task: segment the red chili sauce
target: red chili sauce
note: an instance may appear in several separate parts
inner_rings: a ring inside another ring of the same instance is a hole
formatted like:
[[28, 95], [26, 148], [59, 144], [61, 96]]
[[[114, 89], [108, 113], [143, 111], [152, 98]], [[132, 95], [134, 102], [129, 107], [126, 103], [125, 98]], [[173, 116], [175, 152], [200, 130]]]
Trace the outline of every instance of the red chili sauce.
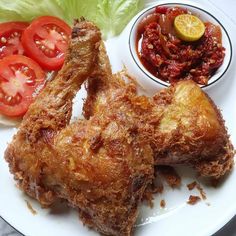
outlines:
[[139, 24], [136, 46], [141, 61], [145, 68], [156, 77], [162, 80], [170, 83], [174, 83], [180, 80], [187, 79], [191, 79], [202, 85], [206, 85], [211, 76], [213, 76], [217, 69], [222, 65], [225, 55], [225, 49], [222, 45], [222, 36], [220, 27], [209, 22], [205, 22], [205, 33], [200, 39], [194, 42], [185, 42], [177, 37], [174, 27], [174, 21], [175, 17], [181, 14], [193, 14], [186, 9], [178, 7], [171, 8], [158, 6], [156, 7], [154, 12], [149, 15], [143, 20]]

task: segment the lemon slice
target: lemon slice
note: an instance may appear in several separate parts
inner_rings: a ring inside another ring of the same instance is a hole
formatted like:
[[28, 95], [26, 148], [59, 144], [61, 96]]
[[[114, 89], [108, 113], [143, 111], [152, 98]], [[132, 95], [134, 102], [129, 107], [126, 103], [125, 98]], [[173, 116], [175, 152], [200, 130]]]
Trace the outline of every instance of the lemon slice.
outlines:
[[203, 22], [197, 17], [193, 15], [187, 14], [182, 14], [178, 16], [177, 16], [174, 21], [174, 26], [178, 36], [181, 39], [188, 42], [196, 41], [202, 37], [205, 31], [205, 26]]

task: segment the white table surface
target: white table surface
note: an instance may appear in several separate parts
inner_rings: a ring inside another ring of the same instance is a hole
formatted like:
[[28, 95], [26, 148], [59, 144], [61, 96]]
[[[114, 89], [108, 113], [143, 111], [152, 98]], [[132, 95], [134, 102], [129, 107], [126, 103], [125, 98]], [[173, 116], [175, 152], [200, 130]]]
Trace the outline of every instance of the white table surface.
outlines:
[[[209, 1], [213, 4], [219, 9], [224, 12], [225, 16], [229, 18], [235, 25], [236, 27], [236, 0], [194, 0], [197, 1]], [[219, 231], [213, 236], [236, 236], [236, 215], [234, 218]], [[0, 218], [0, 236], [21, 236], [21, 234], [19, 233], [14, 229], [6, 223]], [[236, 36], [236, 31], [235, 33], [235, 38]]]

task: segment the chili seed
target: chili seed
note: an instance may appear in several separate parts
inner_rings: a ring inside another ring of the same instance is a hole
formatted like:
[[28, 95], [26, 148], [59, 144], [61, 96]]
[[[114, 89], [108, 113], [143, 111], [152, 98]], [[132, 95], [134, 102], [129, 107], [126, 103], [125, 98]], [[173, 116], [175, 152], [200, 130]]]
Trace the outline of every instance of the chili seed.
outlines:
[[18, 103], [19, 102], [21, 98], [20, 95], [17, 94], [15, 98], [16, 102]]
[[42, 51], [43, 51], [47, 48], [43, 45], [40, 47]]
[[33, 80], [27, 80], [26, 83], [27, 84], [29, 85], [33, 83]]
[[6, 43], [7, 41], [8, 40], [4, 37], [1, 37], [1, 43]]
[[6, 94], [5, 98], [7, 102], [10, 102], [12, 100], [12, 96], [7, 96]]

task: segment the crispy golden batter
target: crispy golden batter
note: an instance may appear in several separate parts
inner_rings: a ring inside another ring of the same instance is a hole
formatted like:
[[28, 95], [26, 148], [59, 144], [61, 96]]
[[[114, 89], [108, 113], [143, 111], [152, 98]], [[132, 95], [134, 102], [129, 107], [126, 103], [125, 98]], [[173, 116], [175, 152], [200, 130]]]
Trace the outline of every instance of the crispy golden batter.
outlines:
[[163, 113], [157, 123], [153, 122], [154, 128], [154, 135], [153, 148], [155, 155], [155, 163], [159, 165], [188, 164], [194, 167], [203, 176], [211, 176], [217, 178], [223, 175], [232, 168], [233, 162], [234, 150], [230, 141], [220, 112], [209, 97], [192, 81], [184, 81], [178, 83], [171, 87], [160, 92], [153, 97], [153, 100], [156, 106], [158, 114]]
[[138, 213], [137, 208], [147, 185], [153, 180], [153, 154], [149, 142], [139, 132], [139, 120], [122, 111], [118, 112], [111, 109], [106, 112], [99, 112], [88, 121], [80, 120], [69, 125], [72, 107], [72, 100], [82, 83], [89, 77], [93, 75], [93, 69], [98, 60], [99, 47], [102, 43], [99, 30], [91, 23], [84, 21], [77, 22], [73, 30], [71, 41], [64, 66], [57, 76], [50, 82], [30, 107], [17, 133], [5, 153], [5, 159], [9, 162], [10, 169], [22, 190], [39, 201], [44, 207], [52, 204], [58, 199], [63, 199], [77, 209], [84, 223], [107, 235], [130, 235]]
[[[83, 222], [104, 234], [111, 235], [129, 236], [138, 214], [137, 206], [144, 196], [146, 188], [153, 182], [154, 174], [154, 165], [163, 165], [186, 164], [193, 166], [202, 176], [212, 176], [217, 178], [223, 175], [232, 168], [234, 151], [226, 131], [222, 117], [212, 101], [193, 81], [183, 81], [160, 92], [152, 98], [137, 95], [136, 85], [133, 81], [126, 83], [123, 78], [128, 76], [123, 72], [112, 75], [110, 64], [98, 29], [91, 23], [84, 20], [76, 23], [72, 33], [72, 37], [63, 68], [55, 78], [47, 84], [45, 88], [30, 107], [17, 133], [5, 152], [5, 158], [8, 162], [10, 169], [22, 190], [39, 201], [43, 206], [49, 206], [59, 199], [67, 200], [68, 204], [77, 209]], [[87, 120], [79, 120], [69, 125], [72, 108], [72, 100], [83, 82], [87, 80], [88, 97], [84, 105], [84, 114]]]
[[[157, 93], [152, 99], [142, 96], [137, 96], [135, 85], [132, 81], [126, 84], [122, 78], [125, 73], [120, 73], [112, 76], [109, 67], [103, 65], [110, 65], [108, 60], [103, 47], [100, 54], [100, 61], [104, 69], [102, 78], [97, 71], [97, 77], [92, 79], [97, 82], [95, 84], [91, 79], [88, 83], [88, 97], [84, 105], [84, 114], [86, 118], [103, 109], [108, 110], [112, 106], [117, 106], [118, 110], [122, 109], [127, 113], [136, 116], [137, 112], [130, 107], [130, 103], [136, 104], [143, 108], [143, 112], [139, 114], [140, 123], [142, 124], [139, 128], [143, 134], [149, 139], [154, 152], [155, 165], [167, 165], [186, 164], [191, 166], [197, 170], [200, 175], [218, 178], [231, 170], [234, 162], [234, 149], [230, 141], [220, 112], [210, 98], [201, 90], [197, 84], [192, 81], [182, 81], [172, 86]], [[124, 102], [124, 97], [129, 97], [130, 102]]]

